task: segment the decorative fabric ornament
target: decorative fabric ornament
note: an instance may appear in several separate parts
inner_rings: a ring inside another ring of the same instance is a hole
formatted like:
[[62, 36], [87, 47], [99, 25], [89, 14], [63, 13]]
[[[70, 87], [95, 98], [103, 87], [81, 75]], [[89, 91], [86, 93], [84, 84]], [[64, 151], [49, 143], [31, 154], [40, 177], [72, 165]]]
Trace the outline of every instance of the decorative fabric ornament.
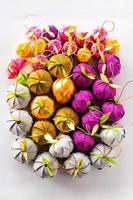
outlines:
[[56, 39], [52, 40], [50, 40], [47, 44], [47, 50], [51, 51], [52, 52], [57, 54], [60, 53], [61, 49], [62, 49], [62, 45], [60, 40]]
[[71, 154], [71, 155], [64, 163], [64, 167], [66, 172], [72, 176], [74, 177], [77, 176], [82, 177], [89, 173], [91, 169], [91, 166], [90, 161], [88, 157], [82, 153], [76, 152], [78, 153], [75, 153]]
[[[35, 70], [32, 65], [34, 61], [33, 60], [32, 58], [33, 58], [34, 57], [30, 57], [30, 58], [27, 59], [30, 60], [30, 62], [25, 65], [20, 72], [21, 73], [26, 74], [24, 75], [29, 76], [31, 72], [33, 72]], [[31, 58], [32, 60], [32, 64], [31, 62]], [[36, 63], [36, 58], [35, 61]]]
[[42, 32], [37, 26], [33, 26], [31, 27], [27, 30], [26, 35], [29, 40], [33, 41], [40, 38], [42, 36]]
[[106, 48], [106, 52], [107, 51], [110, 53], [118, 53], [118, 52], [120, 48], [120, 44], [118, 40], [114, 39], [107, 39], [105, 43]]
[[111, 123], [114, 123], [118, 121], [123, 117], [125, 113], [123, 105], [119, 103], [111, 102], [106, 102], [104, 103], [103, 103], [102, 107], [102, 111], [105, 115], [105, 113], [110, 113], [109, 119], [107, 120]]
[[118, 155], [120, 152], [120, 147], [118, 146], [117, 148], [113, 149], [111, 149], [113, 148], [103, 144], [99, 144], [101, 143], [95, 145], [90, 153], [90, 158], [92, 165], [96, 167], [96, 168], [100, 170], [104, 168], [104, 167], [108, 167], [114, 164], [116, 164], [116, 160], [115, 160]]
[[42, 69], [41, 69], [31, 72], [27, 81], [27, 85], [28, 85], [30, 90], [34, 93], [38, 95], [40, 95], [45, 94], [49, 92], [53, 82], [50, 73]]
[[92, 84], [95, 78], [96, 74], [94, 69], [93, 68], [90, 64], [81, 63], [77, 65], [73, 68], [73, 70], [72, 74], [73, 74], [72, 78], [75, 84], [80, 87], [86, 88]]
[[46, 134], [50, 134], [53, 138], [56, 136], [56, 131], [55, 127], [51, 122], [47, 121], [36, 121], [33, 125], [31, 133], [32, 138], [36, 143], [41, 144], [46, 144], [46, 141], [44, 137]]
[[59, 31], [59, 33], [61, 40], [66, 41], [68, 41], [70, 34], [72, 38], [74, 38], [76, 34], [76, 26], [67, 26], [65, 27]]
[[93, 85], [93, 93], [96, 97], [98, 100], [109, 100], [113, 98], [116, 94], [116, 88], [111, 87], [109, 84], [99, 79], [95, 81]]
[[57, 141], [51, 145], [49, 149], [49, 153], [55, 157], [61, 158], [65, 158], [69, 157], [70, 153], [72, 152], [74, 147], [72, 139], [71, 140], [70, 136], [66, 135], [61, 135]]
[[76, 34], [76, 36], [75, 40], [78, 46], [83, 47], [85, 43], [87, 46], [88, 46], [91, 41], [91, 37], [90, 33], [86, 32], [80, 32]]
[[75, 87], [73, 81], [69, 78], [60, 78], [62, 79], [58, 79], [53, 83], [52, 87], [53, 93], [56, 99], [56, 101], [62, 104], [64, 104], [68, 102], [72, 97], [75, 91]]
[[52, 76], [56, 77], [57, 78], [61, 78], [65, 76], [63, 75], [67, 75], [67, 77], [70, 73], [72, 68], [72, 63], [69, 57], [62, 54], [56, 54], [58, 55], [53, 55], [50, 59], [48, 63], [48, 69]]
[[75, 111], [79, 113], [83, 113], [87, 111], [89, 107], [92, 103], [93, 101], [93, 97], [90, 91], [86, 90], [80, 90], [80, 91], [75, 93], [74, 96], [74, 97], [72, 101], [72, 106], [75, 110]]
[[7, 121], [9, 129], [9, 131], [15, 135], [22, 136], [26, 135], [30, 130], [32, 125], [33, 121], [31, 117], [27, 111], [21, 110], [12, 110], [10, 113], [10, 115]]
[[43, 39], [39, 39], [35, 40], [32, 44], [32, 50], [35, 56], [41, 54], [43, 54], [46, 48], [46, 41]]
[[31, 139], [22, 137], [23, 138], [19, 138], [15, 140], [11, 147], [11, 148], [13, 155], [14, 159], [15, 159], [19, 162], [23, 163], [27, 162], [28, 163], [34, 160], [37, 154], [38, 149], [37, 146]]
[[56, 39], [58, 34], [58, 30], [55, 26], [51, 25], [50, 25], [44, 29], [43, 30], [43, 37], [45, 37], [49, 39], [50, 40]]
[[28, 58], [32, 55], [33, 51], [32, 53], [32, 47], [31, 49], [30, 43], [26, 42], [21, 44], [18, 46], [18, 48], [16, 52], [19, 57], [24, 58]]
[[99, 125], [100, 121], [100, 119], [102, 115], [101, 111], [97, 110], [91, 110], [88, 112], [84, 115], [83, 114], [82, 121], [82, 125], [86, 130], [87, 131], [91, 132], [96, 125]]
[[65, 52], [67, 56], [69, 56], [76, 53], [77, 49], [77, 47], [76, 43], [72, 42], [71, 43], [67, 42], [65, 42], [63, 46], [62, 51], [64, 54]]
[[21, 84], [17, 84], [15, 85], [11, 85], [7, 91], [6, 96], [6, 100], [9, 106], [13, 109], [19, 109], [27, 107], [27, 104], [28, 106], [30, 99], [31, 101], [31, 96], [28, 88], [25, 86]]
[[107, 36], [107, 32], [104, 27], [97, 27], [99, 28], [95, 29], [92, 35], [93, 38], [96, 42], [96, 40], [98, 37], [100, 41], [103, 42], [106, 40]]
[[75, 130], [75, 128], [78, 124], [79, 122], [79, 118], [76, 112], [72, 109], [68, 107], [66, 107], [59, 109], [56, 113], [56, 114], [54, 118], [54, 122], [57, 128], [58, 129], [62, 132], [69, 132], [73, 130]]
[[90, 49], [90, 50], [92, 54], [95, 58], [99, 58], [100, 60], [101, 56], [101, 52], [104, 53], [105, 53], [105, 48], [103, 44], [100, 44], [99, 48], [97, 48], [97, 43], [93, 43], [93, 44]]
[[57, 174], [58, 170], [59, 167], [58, 162], [50, 153], [46, 152], [45, 152], [41, 154], [37, 156], [37, 157], [33, 165], [34, 172], [40, 177], [42, 178], [49, 177], [53, 177]]
[[36, 56], [28, 59], [29, 63], [31, 63], [31, 64], [34, 70], [35, 69], [41, 69], [41, 68], [45, 69], [46, 68], [46, 64], [47, 58], [45, 55], [39, 54]]
[[8, 73], [8, 78], [11, 79], [16, 78], [21, 69], [24, 67], [27, 61], [26, 59], [22, 58], [18, 58], [11, 60], [11, 62], [9, 64], [7, 69]]
[[[105, 54], [105, 72], [104, 72], [107, 77], [110, 78], [115, 76], [119, 74], [120, 72], [121, 66], [119, 58], [113, 54]], [[104, 63], [102, 59], [100, 59], [98, 63], [98, 69], [100, 73], [102, 73], [104, 65]]]
[[93, 147], [95, 143], [95, 139], [92, 137], [94, 136], [88, 135], [80, 131], [76, 131], [75, 133], [74, 131], [73, 138], [74, 144], [76, 147], [78, 151], [85, 152], [89, 150]]
[[100, 132], [100, 136], [102, 141], [103, 142], [109, 146], [113, 147], [121, 143], [123, 139], [125, 136], [125, 131], [124, 129], [120, 127], [117, 127], [113, 126], [115, 127], [110, 127], [106, 129], [104, 129]]
[[84, 48], [80, 48], [77, 53], [77, 58], [79, 62], [81, 62], [85, 63], [89, 61], [91, 57], [91, 51], [86, 48], [82, 47]]
[[32, 115], [38, 119], [46, 119], [50, 118], [55, 111], [55, 107], [54, 102], [50, 97], [46, 96], [37, 96], [32, 100], [31, 105], [31, 107], [30, 105]]

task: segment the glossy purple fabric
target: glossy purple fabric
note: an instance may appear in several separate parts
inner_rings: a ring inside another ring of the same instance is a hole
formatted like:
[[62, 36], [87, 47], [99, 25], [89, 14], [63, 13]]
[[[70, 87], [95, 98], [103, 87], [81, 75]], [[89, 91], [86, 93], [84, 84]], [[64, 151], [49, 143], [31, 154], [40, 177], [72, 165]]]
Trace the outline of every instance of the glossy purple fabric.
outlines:
[[101, 111], [97, 110], [92, 110], [88, 112], [82, 117], [82, 125], [87, 131], [91, 132], [94, 126], [98, 124], [99, 124], [100, 120], [100, 119], [102, 115]]
[[[43, 36], [49, 39], [49, 40], [56, 39], [58, 35], [58, 30], [55, 26], [51, 25], [47, 26], [49, 27], [49, 31], [48, 33], [48, 31], [44, 29], [43, 30]], [[52, 36], [50, 33], [49, 32], [50, 32], [54, 33], [53, 34]]]
[[125, 113], [123, 105], [118, 103], [110, 102], [106, 102], [104, 103], [103, 103], [102, 107], [102, 111], [104, 114], [109, 112], [111, 113], [108, 121], [112, 123], [119, 121], [124, 115]]
[[91, 79], [84, 75], [81, 70], [81, 66], [83, 66], [85, 68], [86, 72], [91, 74], [96, 75], [94, 68], [89, 64], [81, 63], [77, 65], [73, 68], [73, 70], [72, 74], [73, 72], [72, 78], [75, 84], [80, 87], [86, 88], [92, 84], [94, 80]]
[[88, 110], [87, 103], [90, 103], [90, 105], [93, 101], [93, 96], [91, 92], [86, 90], [80, 90], [80, 91], [75, 93], [74, 96], [73, 100], [72, 101], [72, 106], [75, 110], [76, 111], [79, 113], [82, 113], [87, 111]]
[[95, 81], [93, 85], [93, 93], [96, 97], [98, 100], [109, 100], [113, 98], [116, 94], [116, 89], [111, 87], [110, 85], [109, 87], [109, 84], [102, 81], [102, 80], [99, 79]]
[[74, 131], [73, 138], [74, 144], [76, 147], [78, 151], [84, 152], [89, 150], [94, 146], [95, 142], [94, 138], [90, 135], [88, 135], [80, 131], [76, 131], [75, 133]]
[[[113, 77], [119, 74], [120, 72], [121, 66], [119, 58], [113, 54], [106, 54], [105, 57], [106, 63], [106, 67], [105, 74], [108, 78]], [[103, 65], [104, 64], [102, 59], [100, 59], [98, 65], [98, 69], [100, 73], [102, 73], [102, 69]]]

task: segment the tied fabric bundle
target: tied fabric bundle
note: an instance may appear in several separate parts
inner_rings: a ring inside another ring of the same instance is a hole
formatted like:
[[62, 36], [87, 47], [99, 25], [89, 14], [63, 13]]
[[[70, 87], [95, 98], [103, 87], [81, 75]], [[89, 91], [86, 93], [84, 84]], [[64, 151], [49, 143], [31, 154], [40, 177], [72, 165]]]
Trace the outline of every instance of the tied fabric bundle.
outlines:
[[[72, 75], [73, 80], [77, 86], [81, 87], [86, 88], [92, 84], [93, 83], [93, 79], [95, 79], [95, 72], [94, 68], [89, 64], [81, 63], [77, 65], [76, 65], [73, 70], [73, 77]], [[90, 78], [89, 76], [90, 74]]]
[[108, 121], [112, 123], [119, 121], [124, 115], [125, 113], [123, 105], [118, 103], [108, 102], [104, 102], [106, 103], [103, 103], [102, 107], [102, 111], [103, 113], [107, 113], [109, 112], [111, 113], [109, 118]]
[[11, 61], [8, 67], [8, 78], [13, 79], [11, 78], [16, 78], [16, 77], [19, 72], [24, 66], [26, 62], [26, 60], [22, 58], [18, 58], [11, 60]]
[[82, 113], [86, 112], [89, 106], [92, 104], [93, 100], [93, 95], [91, 94], [92, 93], [86, 90], [80, 90], [80, 91], [75, 93], [74, 96], [73, 100], [72, 101], [72, 106], [77, 112]]
[[93, 85], [93, 93], [96, 97], [98, 100], [109, 100], [113, 98], [116, 94], [116, 89], [111, 87], [108, 83], [106, 83], [101, 80], [96, 80], [94, 84]]
[[[113, 54], [106, 54], [105, 57], [106, 66], [105, 71], [105, 75], [109, 78], [113, 77], [119, 74], [120, 72], [121, 66], [119, 58]], [[104, 63], [102, 59], [100, 59], [98, 63], [98, 67], [99, 73], [102, 73], [102, 68]]]
[[102, 115], [101, 111], [97, 110], [95, 110], [87, 112], [84, 116], [83, 114], [82, 121], [82, 125], [86, 130], [87, 131], [91, 132], [94, 127], [100, 123], [100, 119]]
[[89, 150], [93, 147], [95, 142], [94, 138], [90, 135], [84, 134], [84, 133], [80, 131], [75, 131], [77, 132], [74, 132], [73, 136], [73, 140], [75, 145], [77, 149], [78, 150], [82, 152], [88, 151]]
[[92, 31], [88, 31], [84, 32], [78, 31], [75, 25], [65, 26], [60, 30], [54, 25], [43, 26], [43, 29], [37, 26], [29, 27], [26, 33], [26, 41], [18, 45], [16, 52], [17, 54], [16, 58], [11, 60], [8, 66], [7, 71], [9, 79], [15, 79], [15, 83], [8, 88], [6, 95], [6, 100], [11, 110], [8, 120], [9, 131], [17, 137], [11, 148], [14, 159], [21, 163], [32, 163], [35, 174], [42, 178], [49, 177], [54, 177], [60, 169], [73, 177], [82, 177], [89, 173], [92, 167], [100, 169], [114, 165], [120, 152], [120, 145], [125, 135], [125, 131], [122, 126], [117, 123], [125, 115], [124, 107], [121, 102], [121, 96], [124, 90], [123, 87], [120, 97], [117, 99], [117, 90], [119, 86], [113, 82], [112, 78], [119, 74], [122, 67], [119, 59], [117, 53], [120, 47], [119, 40], [108, 38], [108, 33], [114, 29], [114, 24], [111, 22], [113, 26], [112, 30], [106, 30], [105, 25], [111, 21], [107, 21]]

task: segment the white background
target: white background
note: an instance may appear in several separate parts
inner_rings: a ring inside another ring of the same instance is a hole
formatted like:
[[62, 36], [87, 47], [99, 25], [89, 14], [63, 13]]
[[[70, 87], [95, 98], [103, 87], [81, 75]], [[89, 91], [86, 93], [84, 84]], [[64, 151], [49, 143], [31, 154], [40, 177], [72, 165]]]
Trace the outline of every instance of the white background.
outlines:
[[[40, 179], [33, 173], [32, 168], [25, 165], [22, 165], [13, 160], [10, 151], [10, 147], [13, 136], [8, 132], [5, 121], [6, 121], [9, 109], [4, 100], [5, 89], [12, 83], [7, 80], [5, 70], [9, 60], [15, 56], [15, 49], [18, 42], [20, 42], [23, 37], [25, 30], [24, 26], [25, 22], [25, 16], [33, 14], [41, 17], [37, 21], [36, 17], [33, 22], [39, 23], [50, 24], [54, 24], [61, 28], [62, 25], [77, 24], [81, 30], [88, 30], [96, 27], [101, 24], [104, 20], [109, 19], [113, 20], [116, 24], [116, 28], [114, 32], [110, 34], [113, 37], [117, 37], [121, 42], [121, 46], [120, 57], [122, 65], [122, 70], [120, 75], [114, 80], [121, 85], [123, 85], [129, 80], [133, 79], [133, 0], [92, 0], [94, 1], [86, 0], [57, 0], [53, 1], [47, 0], [0, 0], [0, 100], [1, 98], [0, 105], [0, 199], [7, 200], [40, 200], [44, 199], [49, 200], [56, 199], [69, 200], [90, 200], [133, 200], [133, 126], [127, 124], [133, 123], [133, 119], [132, 115], [133, 111], [133, 100], [124, 103], [126, 111], [126, 114], [121, 123], [125, 124], [126, 132], [127, 132], [123, 147], [123, 151], [120, 157], [118, 165], [110, 169], [106, 169], [102, 171], [93, 170], [85, 178], [72, 180], [70, 177], [60, 174], [53, 179]], [[123, 97], [133, 95], [133, 84], [126, 89]]]

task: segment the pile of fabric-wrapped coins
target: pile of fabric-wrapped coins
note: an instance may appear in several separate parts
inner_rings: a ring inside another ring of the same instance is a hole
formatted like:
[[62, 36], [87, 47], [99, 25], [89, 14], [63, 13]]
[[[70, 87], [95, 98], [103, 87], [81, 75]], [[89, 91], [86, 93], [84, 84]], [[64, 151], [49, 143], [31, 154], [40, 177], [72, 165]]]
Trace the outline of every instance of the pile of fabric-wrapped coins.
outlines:
[[108, 31], [102, 26], [91, 32], [78, 32], [76, 26], [67, 26], [59, 30], [54, 26], [49, 26], [43, 29], [34, 26], [28, 29], [26, 33], [26, 42], [19, 45], [16, 51], [18, 57], [12, 60], [8, 66], [7, 70], [9, 79], [15, 79], [15, 84], [11, 85], [7, 91], [6, 96], [6, 100], [10, 108], [10, 115], [8, 121], [9, 131], [17, 137], [11, 148], [14, 159], [21, 163], [33, 163], [33, 169], [35, 173], [41, 177], [54, 177], [60, 169], [74, 177], [78, 176], [81, 177], [89, 173], [92, 167], [100, 169], [116, 164], [116, 159], [120, 153], [120, 144], [125, 135], [124, 129], [117, 122], [124, 116], [124, 110], [123, 106], [115, 96], [118, 85], [114, 84], [111, 79], [120, 73], [121, 66], [120, 61], [116, 54], [119, 50], [120, 45], [118, 40], [108, 38]]

